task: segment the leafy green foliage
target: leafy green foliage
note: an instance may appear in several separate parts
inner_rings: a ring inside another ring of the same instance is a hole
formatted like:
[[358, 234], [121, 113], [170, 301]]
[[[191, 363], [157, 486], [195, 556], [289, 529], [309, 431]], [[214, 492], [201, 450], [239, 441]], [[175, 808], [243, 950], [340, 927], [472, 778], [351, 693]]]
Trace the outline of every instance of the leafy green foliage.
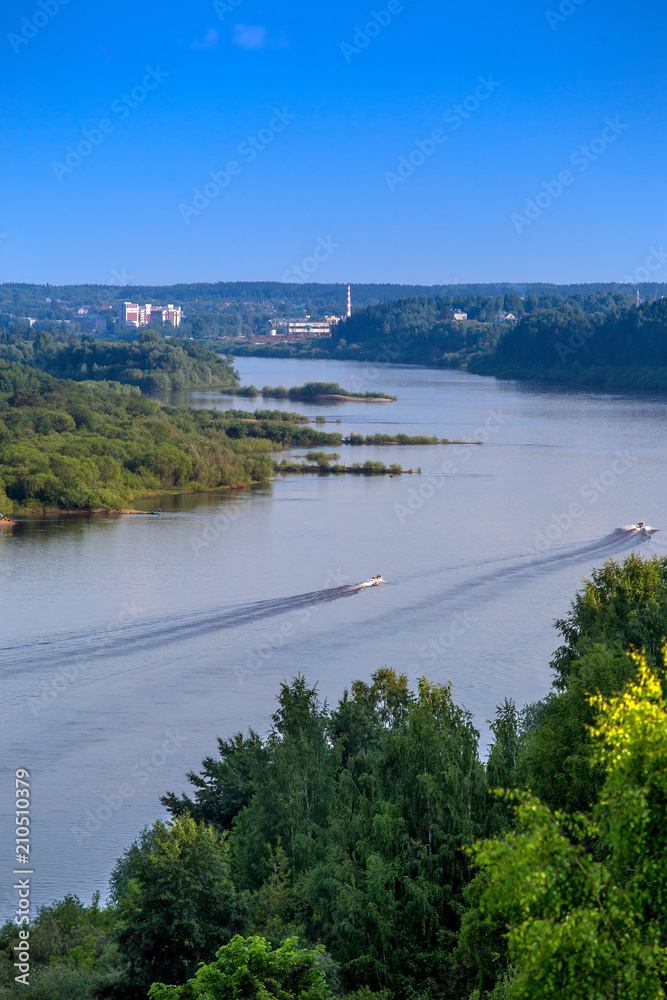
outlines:
[[58, 349], [50, 355], [43, 355], [43, 367], [48, 373], [60, 378], [76, 380], [116, 381], [149, 390], [177, 389], [201, 386], [218, 386], [231, 389], [238, 385], [238, 375], [230, 361], [194, 342], [181, 342], [175, 338], [165, 339], [157, 332], [147, 331], [140, 334], [139, 340], [127, 343], [98, 340], [86, 337]]
[[371, 686], [357, 681], [333, 712], [323, 705], [302, 677], [282, 688], [270, 735], [261, 743], [255, 733], [220, 742], [221, 760], [205, 760], [193, 800], [168, 795], [163, 801], [175, 814], [210, 819], [231, 830], [228, 850], [237, 887], [248, 892], [251, 928], [275, 936], [281, 925], [300, 929], [306, 941], [323, 943], [339, 964], [347, 987], [389, 988], [402, 994], [413, 982], [436, 983], [448, 967], [463, 906], [463, 890], [470, 877], [469, 863], [459, 849], [486, 831], [488, 807], [484, 770], [478, 758], [478, 736], [468, 713], [453, 704], [449, 688], [421, 682], [416, 696], [409, 691], [406, 679], [385, 668], [374, 675]]
[[246, 939], [236, 935], [231, 942], [218, 951], [215, 962], [200, 968], [195, 977], [182, 987], [170, 987], [155, 983], [148, 992], [149, 1000], [329, 1000], [330, 996], [324, 974], [318, 966], [316, 952], [298, 948], [297, 938], [289, 938], [278, 948], [272, 949], [266, 940], [256, 935]]
[[593, 818], [552, 811], [527, 794], [519, 798], [516, 829], [500, 840], [486, 841], [471, 852], [486, 873], [479, 901], [479, 911], [491, 920], [501, 918], [508, 928], [509, 956], [517, 971], [506, 992], [510, 1000], [552, 1000], [563, 995], [574, 1000], [657, 1000], [664, 997], [667, 977], [667, 710], [660, 677], [651, 670], [645, 657], [635, 654], [636, 679], [630, 682], [621, 695], [607, 700], [598, 695], [590, 701], [600, 714], [592, 732], [595, 760], [605, 773], [602, 794]]
[[302, 386], [290, 388], [265, 386], [262, 390], [262, 395], [266, 397], [298, 399], [306, 400], [320, 397], [335, 396], [371, 399], [395, 400], [396, 397], [380, 392], [355, 392], [344, 389], [337, 383], [329, 383], [312, 381]]
[[667, 558], [658, 556], [646, 560], [632, 553], [621, 565], [611, 560], [593, 573], [573, 602], [570, 616], [556, 623], [565, 641], [553, 657], [554, 689], [549, 697], [538, 706], [537, 721], [526, 733], [519, 756], [518, 771], [521, 784], [528, 787], [553, 808], [573, 810], [588, 809], [597, 799], [603, 778], [601, 767], [592, 766], [592, 750], [588, 727], [595, 721], [589, 695], [597, 692], [606, 698], [618, 693], [635, 674], [635, 664], [624, 652], [630, 648], [643, 649], [653, 666], [661, 662], [661, 650], [667, 631]]
[[285, 448], [340, 444], [342, 437], [305, 426], [303, 421], [257, 417], [186, 408], [167, 408], [142, 396], [137, 388], [111, 383], [76, 383], [58, 380], [33, 368], [0, 361], [0, 509], [5, 514], [16, 508], [58, 508], [75, 509], [120, 508], [135, 497], [166, 490], [188, 491], [240, 486], [269, 479], [274, 469], [270, 453]]
[[199, 962], [211, 960], [220, 946], [229, 941], [241, 925], [241, 905], [231, 879], [226, 836], [204, 823], [196, 823], [190, 816], [182, 816], [167, 825], [159, 821], [126, 851], [118, 863], [112, 877], [112, 896], [123, 924], [119, 939], [120, 951], [129, 964], [129, 984], [135, 989], [145, 989], [156, 980], [183, 981], [193, 974]]
[[16, 954], [13, 949], [19, 942], [18, 927], [9, 920], [0, 930], [0, 1000], [14, 1000], [19, 997], [31, 1000], [92, 1000], [111, 990], [121, 982], [125, 967], [117, 945], [119, 919], [114, 907], [99, 907], [100, 893], [95, 893], [90, 907], [84, 906], [76, 896], [68, 895], [62, 900], [41, 908], [30, 926], [30, 983], [28, 987], [14, 982]]

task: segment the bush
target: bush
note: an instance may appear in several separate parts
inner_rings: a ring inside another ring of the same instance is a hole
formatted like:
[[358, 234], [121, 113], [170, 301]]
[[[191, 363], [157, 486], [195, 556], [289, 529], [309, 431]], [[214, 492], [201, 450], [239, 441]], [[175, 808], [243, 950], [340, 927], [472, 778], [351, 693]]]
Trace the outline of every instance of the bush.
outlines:
[[264, 938], [256, 936], [245, 939], [237, 935], [230, 943], [219, 950], [213, 963], [200, 967], [194, 978], [182, 987], [153, 984], [148, 993], [150, 1000], [260, 1000], [331, 1000], [324, 973], [317, 965], [317, 952], [298, 948], [298, 939], [290, 938], [274, 951]]

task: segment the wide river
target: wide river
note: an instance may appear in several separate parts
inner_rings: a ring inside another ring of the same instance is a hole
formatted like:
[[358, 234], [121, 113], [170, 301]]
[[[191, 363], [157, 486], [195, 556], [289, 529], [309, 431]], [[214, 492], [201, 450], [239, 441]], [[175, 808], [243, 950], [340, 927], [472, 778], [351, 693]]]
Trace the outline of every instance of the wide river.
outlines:
[[[114, 861], [145, 825], [166, 813], [158, 800], [167, 790], [186, 790], [186, 773], [216, 751], [216, 738], [250, 727], [266, 732], [280, 682], [302, 672], [331, 701], [355, 678], [367, 679], [381, 666], [451, 684], [454, 698], [473, 713], [485, 742], [495, 706], [508, 696], [521, 705], [544, 696], [550, 684], [550, 657], [558, 643], [553, 620], [566, 614], [572, 597], [591, 568], [640, 546], [645, 554], [665, 552], [661, 533], [650, 540], [615, 530], [639, 519], [660, 527], [664, 514], [666, 399], [570, 390], [415, 367], [368, 366], [347, 362], [238, 359], [243, 383], [295, 386], [310, 380], [336, 381], [354, 389], [395, 392], [397, 403], [296, 404], [232, 399], [212, 390], [172, 394], [169, 401], [214, 408], [278, 406], [342, 422], [322, 429], [350, 432], [401, 432], [485, 442], [475, 446], [339, 448], [342, 462], [380, 458], [423, 473], [392, 478], [288, 476], [262, 487], [235, 492], [152, 499], [136, 506], [163, 508], [161, 516], [36, 517], [0, 534], [2, 731], [1, 918], [15, 911], [13, 802], [15, 769], [27, 768], [31, 773], [33, 902], [47, 902], [70, 891], [87, 900], [97, 887], [104, 893]], [[359, 591], [350, 586], [382, 573], [387, 585]]]

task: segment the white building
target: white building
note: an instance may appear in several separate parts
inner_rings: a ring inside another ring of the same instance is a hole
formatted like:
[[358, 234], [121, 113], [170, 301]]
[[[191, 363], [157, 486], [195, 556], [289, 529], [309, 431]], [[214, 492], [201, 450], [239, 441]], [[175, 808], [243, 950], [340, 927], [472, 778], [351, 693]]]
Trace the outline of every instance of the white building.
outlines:
[[288, 324], [288, 334], [306, 337], [329, 337], [331, 334], [331, 325], [329, 321], [320, 322], [307, 320], [305, 321], [298, 321], [290, 321]]
[[119, 313], [120, 322], [127, 326], [139, 327], [149, 325], [153, 319], [163, 323], [167, 322], [176, 327], [180, 326], [182, 321], [182, 308], [170, 304], [166, 307], [156, 306], [149, 304], [141, 305], [126, 301], [121, 305]]

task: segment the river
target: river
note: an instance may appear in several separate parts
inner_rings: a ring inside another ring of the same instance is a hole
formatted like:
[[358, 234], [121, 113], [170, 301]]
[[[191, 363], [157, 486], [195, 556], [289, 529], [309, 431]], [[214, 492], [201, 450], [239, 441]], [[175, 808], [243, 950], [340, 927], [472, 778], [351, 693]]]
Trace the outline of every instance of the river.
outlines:
[[[31, 771], [33, 900], [42, 903], [72, 891], [86, 901], [96, 888], [104, 894], [113, 862], [144, 826], [165, 813], [159, 795], [187, 789], [186, 772], [216, 750], [216, 738], [251, 727], [266, 732], [280, 682], [301, 672], [331, 701], [355, 678], [367, 679], [381, 665], [452, 685], [453, 697], [471, 711], [486, 741], [488, 719], [506, 696], [521, 704], [543, 697], [550, 683], [549, 659], [559, 641], [552, 622], [565, 614], [582, 578], [608, 557], [621, 557], [636, 546], [646, 554], [665, 552], [661, 533], [648, 541], [615, 529], [641, 518], [659, 527], [664, 517], [666, 399], [509, 383], [450, 371], [329, 361], [237, 359], [243, 383], [296, 386], [310, 380], [336, 381], [355, 390], [396, 393], [396, 403], [298, 403], [226, 398], [214, 390], [169, 393], [169, 401], [198, 406], [292, 409], [342, 422], [328, 431], [425, 433], [483, 443], [476, 446], [336, 448], [346, 463], [374, 458], [423, 471], [393, 478], [285, 476], [266, 486], [232, 492], [147, 500], [144, 508], [163, 507], [160, 517], [50, 517], [29, 519], [0, 534], [3, 802], [0, 859], [5, 874], [13, 868], [13, 787], [16, 767]], [[3, 920], [16, 907], [12, 875], [4, 874], [0, 890]], [[359, 592], [349, 587], [378, 573], [387, 584]]]

